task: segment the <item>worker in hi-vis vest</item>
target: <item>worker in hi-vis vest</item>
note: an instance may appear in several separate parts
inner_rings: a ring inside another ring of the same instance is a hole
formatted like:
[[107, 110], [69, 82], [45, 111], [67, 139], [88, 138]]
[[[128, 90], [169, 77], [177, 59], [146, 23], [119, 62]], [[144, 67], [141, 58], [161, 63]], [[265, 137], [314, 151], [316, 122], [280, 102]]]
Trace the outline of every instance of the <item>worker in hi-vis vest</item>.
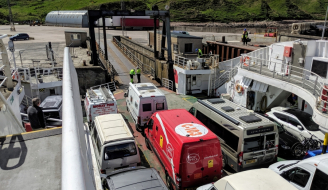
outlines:
[[141, 69], [137, 66], [136, 74], [137, 74], [138, 83], [140, 83], [140, 79]]
[[133, 83], [133, 78], [135, 74], [135, 70], [133, 69], [131, 69], [130, 72], [130, 78], [131, 78], [130, 82]]
[[204, 54], [202, 54], [202, 50], [201, 49], [197, 49], [196, 47], [196, 53], [197, 53], [199, 58], [202, 58], [200, 57]]
[[245, 28], [242, 35], [242, 39], [243, 45], [247, 45], [248, 36], [248, 32], [247, 32], [246, 28]]

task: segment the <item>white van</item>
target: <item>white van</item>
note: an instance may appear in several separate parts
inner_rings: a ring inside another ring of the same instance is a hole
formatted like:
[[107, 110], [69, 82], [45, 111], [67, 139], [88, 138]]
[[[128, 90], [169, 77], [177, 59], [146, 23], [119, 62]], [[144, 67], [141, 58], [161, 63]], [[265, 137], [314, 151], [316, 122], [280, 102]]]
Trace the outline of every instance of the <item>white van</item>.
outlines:
[[281, 177], [274, 172], [269, 169], [265, 168], [266, 169], [256, 169], [242, 172], [230, 175], [223, 178], [219, 180], [213, 184], [207, 184], [196, 189], [198, 190], [298, 190], [290, 184]]
[[266, 167], [273, 163], [277, 160], [279, 137], [278, 129], [275, 123], [266, 118], [236, 104], [226, 99], [214, 98], [216, 99], [198, 100], [189, 111], [193, 115], [214, 133], [217, 135], [220, 140], [222, 153], [223, 153], [223, 161], [225, 165], [230, 167], [237, 172], [250, 169], [262, 167]]
[[295, 160], [281, 161], [271, 165], [269, 168], [284, 178], [299, 190], [328, 190], [328, 154], [320, 155], [303, 160], [299, 161], [300, 160]]
[[129, 89], [124, 95], [126, 99], [127, 108], [132, 117], [136, 124], [136, 127], [139, 132], [143, 132], [144, 126], [148, 121], [154, 112], [168, 109], [165, 95], [152, 83], [139, 83], [135, 84], [129, 83]]
[[100, 172], [104, 174], [107, 174], [112, 171], [118, 169], [140, 165], [140, 161], [141, 162], [138, 148], [133, 136], [122, 115], [120, 114], [108, 114], [95, 117], [95, 118], [91, 125], [91, 132], [93, 147], [94, 145], [95, 154]]
[[87, 119], [87, 121], [91, 123], [94, 119], [96, 116], [115, 113], [118, 113], [116, 100], [112, 92], [110, 91], [114, 91], [116, 88], [114, 83], [107, 83], [105, 84], [93, 87], [87, 90], [87, 91], [84, 103]]

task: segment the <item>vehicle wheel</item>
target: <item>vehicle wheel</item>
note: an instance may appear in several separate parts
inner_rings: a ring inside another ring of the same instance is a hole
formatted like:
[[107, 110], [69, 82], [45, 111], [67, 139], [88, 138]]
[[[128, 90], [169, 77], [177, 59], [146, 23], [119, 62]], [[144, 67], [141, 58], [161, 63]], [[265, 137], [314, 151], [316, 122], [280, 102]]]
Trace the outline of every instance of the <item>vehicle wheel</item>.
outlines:
[[225, 156], [222, 152], [222, 168], [225, 168], [227, 164], [227, 161]]
[[143, 133], [143, 130], [139, 124], [136, 124], [136, 130], [141, 133]]
[[292, 156], [293, 156], [297, 158], [301, 158], [304, 154], [304, 146], [302, 144], [298, 143], [297, 143], [292, 147], [291, 152], [292, 152]]
[[166, 183], [169, 190], [173, 190], [172, 184], [169, 176], [166, 171]]
[[146, 137], [145, 140], [145, 142], [147, 149], [151, 150], [149, 143], [149, 141]]
[[27, 40], [29, 40], [29, 38], [24, 39]]
[[15, 38], [12, 40], [16, 41], [18, 39]]

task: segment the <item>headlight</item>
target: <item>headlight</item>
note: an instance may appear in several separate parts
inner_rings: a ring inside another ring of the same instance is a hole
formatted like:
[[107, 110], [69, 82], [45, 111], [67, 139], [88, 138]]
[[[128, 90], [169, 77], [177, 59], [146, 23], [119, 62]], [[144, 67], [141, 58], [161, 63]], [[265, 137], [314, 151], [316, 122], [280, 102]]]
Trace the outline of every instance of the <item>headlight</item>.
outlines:
[[285, 145], [281, 145], [282, 148], [285, 149], [290, 149], [290, 147]]

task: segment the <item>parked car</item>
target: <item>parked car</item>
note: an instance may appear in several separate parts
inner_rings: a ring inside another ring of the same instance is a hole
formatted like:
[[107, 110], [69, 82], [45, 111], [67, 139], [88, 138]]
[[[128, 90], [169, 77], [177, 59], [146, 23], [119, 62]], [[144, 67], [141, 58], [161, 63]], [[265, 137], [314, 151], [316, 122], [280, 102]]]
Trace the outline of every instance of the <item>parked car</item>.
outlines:
[[10, 40], [14, 41], [19, 40], [29, 40], [29, 35], [25, 33], [19, 33], [10, 37]]
[[290, 157], [299, 158], [304, 155], [303, 154], [302, 146], [298, 138], [286, 130], [285, 130], [284, 126], [279, 123], [279, 120], [275, 120], [275, 119], [265, 115], [261, 115], [267, 118], [276, 124], [278, 128], [279, 134], [279, 147], [278, 156], [281, 157]]
[[139, 132], [143, 132], [144, 126], [148, 121], [154, 112], [162, 110], [166, 110], [168, 109], [165, 95], [152, 83], [139, 83], [135, 84], [129, 83], [129, 87], [127, 92], [123, 95], [126, 97], [126, 101], [127, 109], [131, 115], [132, 118], [136, 124], [136, 128]]
[[328, 190], [328, 155], [320, 155], [314, 157], [303, 160], [295, 160], [281, 161], [271, 165], [269, 168], [284, 178], [299, 190]]
[[134, 167], [126, 168], [114, 171], [107, 175], [102, 174], [101, 177], [103, 177], [102, 180], [102, 186], [104, 190], [140, 190], [168, 190], [160, 176], [157, 171], [153, 168], [147, 168], [140, 166], [138, 167]]
[[214, 98], [216, 99], [198, 100], [189, 111], [193, 115], [214, 133], [220, 140], [225, 165], [230, 167], [237, 172], [245, 170], [269, 166], [277, 160], [279, 138], [278, 131], [276, 124], [268, 119], [252, 112], [226, 99]]
[[227, 176], [219, 180], [213, 184], [208, 184], [197, 188], [196, 190], [298, 190], [294, 187], [277, 174], [269, 169], [264, 168], [262, 169], [257, 169], [246, 171], [241, 172]]
[[168, 189], [183, 190], [199, 186], [205, 183], [216, 181], [222, 177], [222, 156], [220, 142], [216, 135], [207, 128], [206, 126], [184, 109], [177, 109], [175, 110], [165, 110], [154, 113], [147, 124], [145, 130], [145, 140], [147, 147], [155, 152], [164, 168], [165, 170]]
[[274, 119], [279, 121], [284, 127], [287, 131], [291, 133], [295, 136], [301, 140], [303, 140], [305, 136], [306, 138], [310, 138], [312, 133], [316, 138], [317, 138], [322, 141], [324, 138], [324, 134], [320, 131], [319, 126], [319, 125], [314, 122], [311, 115], [307, 113], [300, 110], [281, 107], [276, 107], [271, 109], [271, 111], [266, 113], [269, 116]]
[[108, 114], [95, 117], [95, 120], [92, 122], [90, 132], [91, 130], [91, 135], [92, 143], [94, 148], [95, 154], [97, 160], [98, 168], [102, 174], [107, 174], [112, 171], [127, 167], [138, 166], [141, 162], [138, 148], [133, 135], [121, 114]]
[[[309, 158], [319, 155], [323, 154], [322, 153], [322, 147], [321, 145], [320, 149], [312, 150], [308, 150], [303, 159], [305, 159]], [[328, 149], [327, 148], [326, 153], [328, 153]]]

